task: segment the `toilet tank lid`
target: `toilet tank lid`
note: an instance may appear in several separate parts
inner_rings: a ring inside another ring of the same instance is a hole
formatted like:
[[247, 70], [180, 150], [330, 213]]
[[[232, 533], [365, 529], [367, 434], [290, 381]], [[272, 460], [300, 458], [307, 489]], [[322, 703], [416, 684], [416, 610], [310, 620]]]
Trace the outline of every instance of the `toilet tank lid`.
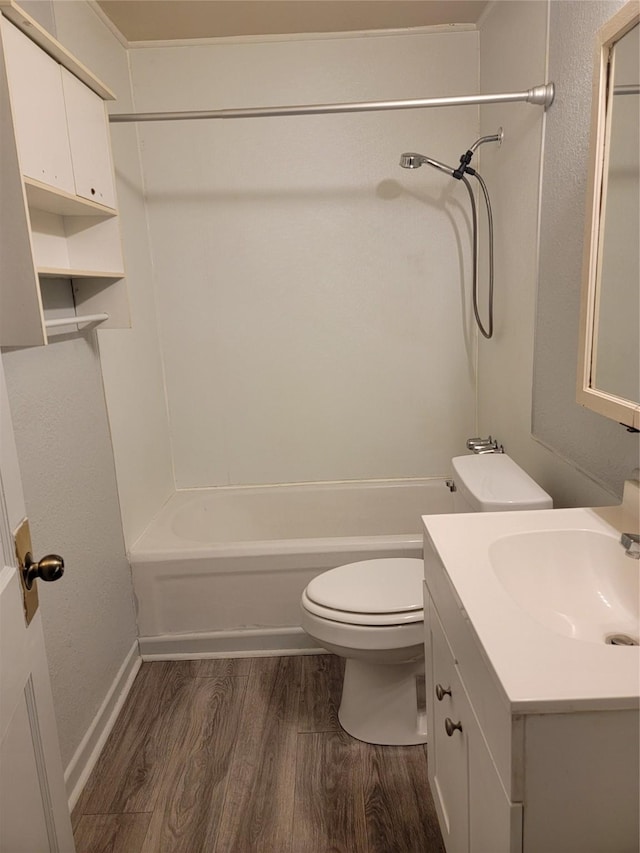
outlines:
[[531, 477], [506, 454], [472, 454], [453, 458], [454, 481], [473, 508], [488, 511], [496, 511], [516, 509], [541, 509], [552, 508], [552, 499]]

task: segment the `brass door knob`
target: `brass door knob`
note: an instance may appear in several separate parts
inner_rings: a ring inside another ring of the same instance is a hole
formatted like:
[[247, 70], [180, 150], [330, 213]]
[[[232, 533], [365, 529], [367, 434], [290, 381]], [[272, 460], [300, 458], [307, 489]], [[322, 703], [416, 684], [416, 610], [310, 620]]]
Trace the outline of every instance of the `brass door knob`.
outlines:
[[40, 561], [34, 561], [30, 552], [26, 553], [22, 570], [24, 585], [28, 591], [32, 588], [34, 580], [38, 578], [46, 582], [52, 582], [61, 578], [64, 572], [64, 559], [58, 555], [52, 554], [44, 556]]

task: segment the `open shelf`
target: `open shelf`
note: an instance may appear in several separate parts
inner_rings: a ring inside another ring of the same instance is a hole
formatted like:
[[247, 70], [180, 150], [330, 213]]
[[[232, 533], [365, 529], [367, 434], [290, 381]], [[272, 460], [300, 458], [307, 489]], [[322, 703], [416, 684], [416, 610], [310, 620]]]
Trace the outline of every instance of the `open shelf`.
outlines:
[[100, 313], [91, 315], [70, 315], [66, 317], [59, 317], [52, 319], [45, 319], [44, 323], [45, 329], [51, 329], [69, 326], [89, 325], [95, 325], [107, 321], [110, 316], [106, 313]]
[[46, 185], [31, 178], [24, 177], [25, 191], [29, 207], [46, 212], [66, 216], [117, 216], [117, 210], [95, 202], [72, 195], [60, 189]]
[[43, 278], [67, 278], [80, 279], [84, 278], [99, 279], [103, 279], [107, 281], [114, 281], [124, 277], [124, 272], [110, 271], [96, 271], [81, 269], [60, 268], [48, 267], [38, 267], [37, 270], [39, 276]]

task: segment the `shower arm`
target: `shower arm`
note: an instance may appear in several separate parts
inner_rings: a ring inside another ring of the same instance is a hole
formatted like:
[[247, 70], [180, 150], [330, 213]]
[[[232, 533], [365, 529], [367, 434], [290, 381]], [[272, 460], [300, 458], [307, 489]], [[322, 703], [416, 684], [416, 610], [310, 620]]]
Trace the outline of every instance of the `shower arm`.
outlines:
[[478, 138], [464, 154], [460, 156], [460, 166], [453, 171], [453, 177], [460, 180], [465, 173], [475, 175], [475, 171], [469, 165], [474, 153], [480, 145], [490, 142], [496, 142], [501, 146], [504, 136], [503, 129], [501, 126], [495, 134], [488, 135]]

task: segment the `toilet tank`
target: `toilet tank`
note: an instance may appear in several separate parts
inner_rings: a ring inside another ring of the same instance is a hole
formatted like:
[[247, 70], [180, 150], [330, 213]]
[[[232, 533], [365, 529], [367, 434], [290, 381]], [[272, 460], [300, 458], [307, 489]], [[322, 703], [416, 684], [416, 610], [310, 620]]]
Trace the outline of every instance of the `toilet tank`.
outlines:
[[452, 463], [456, 490], [454, 494], [454, 512], [481, 512], [540, 509], [551, 509], [553, 504], [550, 496], [522, 469], [505, 453], [488, 453], [466, 455], [453, 458]]

